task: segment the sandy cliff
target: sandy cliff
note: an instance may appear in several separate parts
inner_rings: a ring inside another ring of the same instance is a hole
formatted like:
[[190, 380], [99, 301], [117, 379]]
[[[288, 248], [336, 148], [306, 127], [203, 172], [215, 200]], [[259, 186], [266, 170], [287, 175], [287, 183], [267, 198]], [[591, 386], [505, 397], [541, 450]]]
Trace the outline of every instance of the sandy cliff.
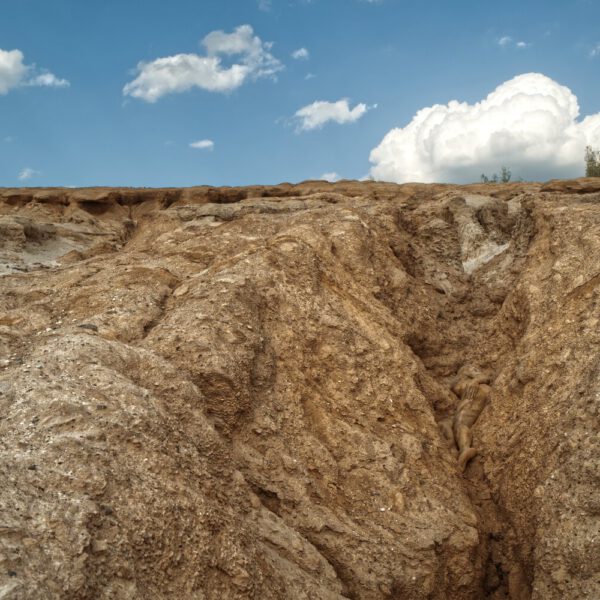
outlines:
[[[163, 189], [0, 189], [0, 598], [145, 599], [289, 598], [558, 600], [600, 597], [600, 179], [552, 183], [461, 186], [310, 182], [272, 187]], [[491, 372], [489, 398], [471, 430], [477, 455], [461, 473], [448, 429], [460, 400], [451, 390], [457, 370], [466, 363]]]

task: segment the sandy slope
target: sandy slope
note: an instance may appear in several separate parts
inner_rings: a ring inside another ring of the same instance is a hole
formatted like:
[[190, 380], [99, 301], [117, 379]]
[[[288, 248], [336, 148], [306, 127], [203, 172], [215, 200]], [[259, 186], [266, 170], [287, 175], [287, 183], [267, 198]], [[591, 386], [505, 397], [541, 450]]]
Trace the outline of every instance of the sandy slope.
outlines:
[[[581, 180], [546, 184], [443, 186], [308, 182], [295, 186], [169, 190], [0, 190], [0, 598], [135, 598], [210, 599], [233, 598], [572, 599], [600, 597], [600, 451], [598, 439], [600, 392], [600, 181]], [[456, 466], [456, 452], [438, 424], [453, 414], [458, 400], [449, 389], [454, 373], [466, 362], [494, 370], [491, 398], [473, 429], [478, 454], [462, 475]]]

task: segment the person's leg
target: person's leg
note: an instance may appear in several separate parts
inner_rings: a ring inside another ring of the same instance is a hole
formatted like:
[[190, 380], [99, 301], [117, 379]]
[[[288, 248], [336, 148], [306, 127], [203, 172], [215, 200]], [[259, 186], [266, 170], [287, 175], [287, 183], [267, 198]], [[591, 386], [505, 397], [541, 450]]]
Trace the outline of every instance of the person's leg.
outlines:
[[477, 450], [471, 447], [472, 443], [472, 432], [470, 427], [464, 424], [460, 423], [460, 419], [455, 425], [454, 433], [459, 452], [458, 465], [460, 470], [464, 471], [469, 460], [476, 456]]
[[471, 447], [472, 437], [471, 428], [460, 421], [460, 415], [454, 425], [454, 433], [456, 444], [460, 452]]
[[461, 472], [465, 472], [464, 471], [468, 462], [477, 455], [477, 450], [471, 447], [466, 449], [459, 454], [458, 462], [458, 466]]

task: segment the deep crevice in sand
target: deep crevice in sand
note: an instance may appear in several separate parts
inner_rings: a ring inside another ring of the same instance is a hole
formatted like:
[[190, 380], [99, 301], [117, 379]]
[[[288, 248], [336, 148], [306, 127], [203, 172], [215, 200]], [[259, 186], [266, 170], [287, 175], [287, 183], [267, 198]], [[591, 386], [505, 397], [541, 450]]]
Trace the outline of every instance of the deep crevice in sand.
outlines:
[[[432, 307], [437, 313], [434, 331], [420, 327], [406, 335], [404, 341], [420, 359], [426, 374], [449, 395], [441, 400], [432, 398], [432, 407], [444, 437], [444, 423], [451, 423], [459, 400], [450, 389], [456, 368], [469, 364], [479, 368], [490, 369], [496, 377], [502, 370], [505, 358], [513, 349], [524, 330], [522, 322], [527, 320], [526, 300], [514, 292], [514, 286], [525, 263], [527, 250], [534, 236], [534, 227], [530, 211], [520, 199], [511, 206], [483, 197], [459, 197], [449, 201], [450, 209], [444, 216], [444, 221], [453, 227], [462, 260], [463, 276], [458, 278], [463, 287], [457, 290], [452, 275], [441, 274], [437, 280], [430, 280], [431, 264], [435, 259], [411, 223], [410, 232], [414, 237], [403, 252], [393, 252], [406, 267], [407, 255], [417, 262], [407, 269], [417, 280], [422, 279], [437, 292]], [[457, 467], [456, 473], [471, 501], [478, 518], [480, 541], [478, 560], [481, 571], [482, 597], [491, 599], [514, 598], [525, 600], [530, 596], [529, 585], [533, 575], [525, 571], [511, 523], [491, 492], [481, 461], [486, 451], [477, 437], [477, 421], [473, 427], [474, 441], [478, 454], [467, 466], [463, 475]], [[454, 439], [449, 439], [448, 450], [454, 457], [458, 456]], [[505, 329], [503, 340], [498, 334], [499, 325], [503, 320]], [[421, 386], [424, 394], [428, 395], [432, 385]], [[492, 394], [489, 403], [494, 401], [492, 381]]]

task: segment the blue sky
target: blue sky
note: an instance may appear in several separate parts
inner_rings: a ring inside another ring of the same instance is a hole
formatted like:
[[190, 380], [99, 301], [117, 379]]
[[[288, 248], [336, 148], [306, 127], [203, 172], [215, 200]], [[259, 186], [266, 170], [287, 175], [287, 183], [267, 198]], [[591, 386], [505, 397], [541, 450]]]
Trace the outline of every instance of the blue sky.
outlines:
[[[530, 178], [582, 175], [577, 157], [586, 143], [600, 143], [600, 118], [581, 126], [582, 117], [600, 113], [600, 4], [597, 0], [420, 2], [409, 0], [173, 0], [169, 3], [152, 0], [85, 2], [78, 0], [0, 0], [0, 186], [101, 185], [163, 186], [234, 185], [304, 180], [328, 173], [347, 178], [373, 177], [390, 180], [476, 180], [481, 172], [508, 164], [515, 174]], [[205, 83], [182, 92], [192, 79], [203, 82], [213, 73], [194, 73], [194, 63], [178, 74], [177, 87], [151, 98], [138, 77], [144, 74], [155, 85], [154, 60], [193, 54], [198, 65], [209, 57], [213, 70], [222, 80], [217, 91]], [[453, 100], [471, 105], [435, 111], [427, 121], [407, 128], [419, 110]], [[503, 84], [497, 96], [512, 98], [499, 109], [473, 106]], [[465, 145], [474, 134], [457, 136], [462, 131], [480, 134], [473, 157]], [[527, 78], [511, 83], [515, 75], [542, 73], [548, 80]], [[580, 117], [567, 107], [571, 95], [579, 101]], [[202, 39], [215, 30], [225, 33], [202, 45]], [[293, 58], [292, 53], [305, 47], [308, 57]], [[304, 108], [313, 121], [295, 115]]]

